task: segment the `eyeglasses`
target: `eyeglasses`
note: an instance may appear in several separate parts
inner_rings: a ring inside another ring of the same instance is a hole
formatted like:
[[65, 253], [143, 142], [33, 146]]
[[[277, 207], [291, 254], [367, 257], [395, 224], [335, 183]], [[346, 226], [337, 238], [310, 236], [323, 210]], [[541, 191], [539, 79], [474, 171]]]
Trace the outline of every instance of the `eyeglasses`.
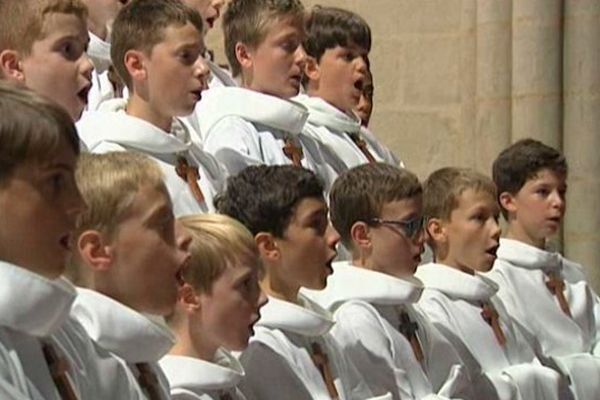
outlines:
[[368, 221], [368, 224], [373, 225], [391, 225], [400, 228], [408, 238], [413, 239], [422, 232], [424, 225], [425, 218], [422, 216], [408, 221], [394, 220], [390, 220], [386, 219], [374, 218]]

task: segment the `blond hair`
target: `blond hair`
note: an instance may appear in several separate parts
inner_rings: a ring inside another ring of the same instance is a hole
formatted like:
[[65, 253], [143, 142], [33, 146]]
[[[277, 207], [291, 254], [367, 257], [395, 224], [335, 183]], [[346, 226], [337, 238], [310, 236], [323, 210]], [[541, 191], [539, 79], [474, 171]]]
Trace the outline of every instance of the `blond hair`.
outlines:
[[492, 180], [488, 177], [472, 169], [464, 168], [446, 167], [433, 172], [424, 183], [423, 187], [424, 199], [424, 214], [426, 218], [438, 218], [444, 220], [450, 220], [451, 212], [458, 207], [458, 202], [461, 195], [466, 190], [471, 189], [477, 192], [489, 193], [496, 200], [496, 188]]
[[65, 144], [71, 148], [75, 154], [79, 154], [79, 139], [71, 118], [63, 108], [50, 100], [28, 89], [15, 86], [7, 82], [0, 82], [0, 183], [5, 181], [19, 164], [32, 161], [41, 162], [48, 160]]
[[89, 229], [97, 230], [109, 237], [115, 233], [117, 228], [132, 204], [134, 197], [142, 187], [150, 187], [163, 192], [168, 196], [167, 190], [163, 180], [163, 175], [157, 163], [143, 154], [134, 152], [111, 152], [104, 154], [82, 154], [76, 170], [76, 181], [87, 207], [77, 220], [76, 229], [78, 234]]
[[0, 51], [7, 49], [15, 50], [20, 52], [25, 56], [30, 54], [33, 46], [33, 43], [44, 38], [50, 33], [45, 30], [45, 22], [48, 15], [57, 13], [72, 14], [79, 18], [84, 22], [87, 20], [87, 8], [81, 0], [3, 0], [0, 3]]
[[251, 232], [235, 219], [221, 214], [206, 214], [186, 216], [179, 219], [183, 226], [188, 230], [192, 237], [192, 241], [190, 245], [191, 261], [190, 266], [184, 270], [184, 279], [196, 289], [205, 293], [210, 293], [213, 285], [226, 268], [240, 262], [251, 263], [253, 267], [260, 268], [260, 262], [258, 250]]

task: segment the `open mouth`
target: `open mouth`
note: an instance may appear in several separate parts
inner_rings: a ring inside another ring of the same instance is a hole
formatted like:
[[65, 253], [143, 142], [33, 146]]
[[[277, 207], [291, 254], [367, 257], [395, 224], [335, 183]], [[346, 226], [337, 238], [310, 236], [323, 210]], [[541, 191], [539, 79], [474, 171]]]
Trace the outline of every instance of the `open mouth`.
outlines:
[[90, 91], [91, 87], [91, 84], [89, 84], [84, 87], [77, 93], [77, 97], [85, 104], [87, 105], [88, 101], [88, 95]]
[[354, 88], [361, 92], [363, 91], [364, 85], [364, 78], [362, 77], [360, 78], [354, 82]]
[[198, 102], [202, 97], [202, 93], [203, 89], [199, 89], [191, 92], [197, 100]]
[[184, 268], [180, 268], [175, 275], [176, 280], [179, 286], [183, 286], [185, 282], [184, 275], [183, 277], [183, 272]]
[[491, 247], [486, 250], [486, 254], [490, 255], [495, 258], [497, 257], [497, 251], [499, 247], [499, 245], [494, 245], [496, 246]]
[[560, 224], [561, 220], [561, 217], [559, 216], [554, 217], [548, 218], [548, 220], [557, 224]]

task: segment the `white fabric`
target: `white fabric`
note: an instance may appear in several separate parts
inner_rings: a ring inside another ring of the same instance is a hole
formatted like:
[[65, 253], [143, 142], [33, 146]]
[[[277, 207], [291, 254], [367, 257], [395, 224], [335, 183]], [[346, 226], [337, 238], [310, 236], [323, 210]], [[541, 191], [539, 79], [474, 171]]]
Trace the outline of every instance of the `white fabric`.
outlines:
[[297, 146], [302, 147], [304, 155], [301, 165], [314, 171], [323, 163], [317, 150], [316, 143], [301, 135], [308, 113], [304, 106], [288, 100], [237, 87], [218, 87], [203, 92], [201, 101], [197, 104], [195, 114], [201, 137], [193, 139], [197, 143], [201, 143], [206, 151], [212, 154], [227, 167], [230, 174], [234, 175], [246, 167], [252, 165], [289, 165], [293, 162], [283, 153], [286, 138], [293, 140]]
[[111, 392], [99, 386], [99, 372], [94, 361], [92, 343], [77, 323], [69, 318], [69, 310], [76, 294], [74, 287], [64, 279], [50, 280], [17, 266], [0, 261], [0, 398], [7, 399], [61, 400], [59, 396], [42, 352], [42, 341], [51, 344], [59, 357], [67, 360], [70, 366], [67, 375], [76, 394], [80, 399], [107, 399], [111, 397]]
[[[470, 381], [458, 355], [452, 346], [423, 315], [414, 308], [414, 303], [421, 297], [422, 283], [415, 279], [400, 279], [381, 273], [353, 266], [347, 262], [334, 263], [334, 273], [328, 279], [327, 287], [321, 291], [310, 291], [303, 289], [303, 293], [333, 313], [336, 323], [331, 332], [372, 389], [383, 388], [391, 393], [394, 399], [428, 399], [473, 398]], [[417, 333], [425, 358], [422, 364], [416, 359], [410, 343], [398, 329], [401, 324], [400, 312], [407, 312], [411, 320], [418, 324]]]
[[[418, 305], [439, 329], [455, 346], [470, 372], [475, 386], [475, 392], [479, 394], [486, 393], [482, 398], [519, 399], [528, 400], [541, 399], [545, 400], [563, 398], [562, 376], [551, 369], [539, 365], [532, 346], [537, 346], [526, 338], [509, 317], [499, 298], [495, 295], [498, 289], [495, 283], [479, 274], [471, 275], [441, 264], [430, 263], [418, 267], [416, 275], [426, 286]], [[506, 339], [504, 347], [499, 344], [491, 328], [481, 315], [481, 304], [485, 302], [492, 303], [498, 314], [500, 326]]]
[[205, 60], [209, 69], [211, 73], [211, 77], [209, 83], [209, 88], [222, 87], [235, 87], [239, 86], [239, 85], [228, 70], [222, 68], [214, 62], [209, 60]]
[[102, 102], [115, 98], [114, 88], [108, 77], [108, 70], [112, 63], [110, 54], [111, 44], [98, 37], [91, 32], [88, 32], [90, 39], [89, 45], [87, 53], [91, 60], [94, 67], [91, 78], [92, 85], [88, 94], [88, 102], [86, 112], [97, 110]]
[[[108, 359], [112, 362], [100, 366], [101, 373], [110, 376], [117, 376], [115, 371], [120, 371], [122, 380], [128, 382], [129, 387], [135, 389], [130, 398], [146, 399], [146, 394], [135, 378], [140, 374], [135, 363], [147, 363], [158, 378], [162, 398], [169, 399], [169, 386], [168, 381], [158, 364], [159, 360], [168, 352], [175, 342], [174, 336], [159, 318], [150, 318], [100, 293], [91, 290], [79, 288], [77, 297], [71, 310], [71, 315], [80, 323], [99, 349], [97, 357], [101, 359]], [[109, 352], [113, 357], [105, 355], [101, 350]]]
[[[341, 399], [359, 399], [372, 398], [369, 389], [365, 386], [354, 367], [346, 360], [341, 349], [333, 337], [328, 333], [334, 323], [330, 314], [315, 303], [300, 294], [298, 300], [299, 304], [295, 304], [270, 297], [268, 302], [261, 310], [261, 318], [255, 327], [255, 334], [251, 339], [249, 346], [242, 354], [240, 359], [246, 372], [246, 376], [241, 385], [242, 392], [251, 400], [263, 400], [288, 398], [296, 400], [310, 399], [319, 400], [330, 400], [330, 396], [319, 371], [315, 366], [311, 358], [311, 345], [316, 342], [327, 355], [332, 373], [335, 378], [334, 383]], [[389, 395], [385, 395], [382, 399], [390, 399]]]
[[[500, 287], [498, 294], [510, 315], [530, 332], [538, 338], [545, 356], [549, 357], [570, 376], [573, 389], [580, 399], [596, 399], [600, 390], [600, 379], [590, 379], [591, 376], [600, 376], [600, 357], [591, 353], [598, 350], [598, 298], [587, 283], [581, 266], [564, 258], [560, 254], [539, 249], [519, 241], [507, 239], [501, 239], [496, 261], [492, 270], [487, 276], [495, 281]], [[548, 275], [552, 272], [563, 278], [565, 285], [564, 295], [569, 305], [572, 317], [567, 316], [560, 308], [557, 299], [546, 286]]]
[[234, 400], [245, 400], [245, 396], [236, 387], [244, 376], [243, 367], [233, 355], [224, 349], [220, 349], [216, 352], [214, 363], [195, 358], [171, 355], [166, 356], [160, 361], [160, 365], [168, 379], [171, 387], [171, 398], [177, 400], [219, 400], [221, 395], [227, 394]]
[[[337, 176], [347, 170], [362, 164], [368, 163], [368, 159], [350, 137], [350, 134], [355, 134], [365, 140], [369, 151], [377, 161], [384, 162], [397, 166], [403, 166], [403, 163], [396, 158], [387, 147], [377, 140], [371, 132], [361, 126], [360, 119], [354, 114], [348, 114], [344, 113], [322, 99], [301, 94], [292, 99], [305, 106], [309, 113], [305, 127], [304, 134], [316, 141], [323, 158]], [[329, 179], [332, 183], [334, 179]]]
[[[87, 113], [76, 125], [80, 136], [92, 153], [105, 153], [111, 151], [138, 151], [146, 154], [158, 162], [164, 174], [165, 182], [171, 196], [175, 215], [179, 217], [184, 215], [214, 212], [214, 197], [223, 190], [226, 178], [226, 173], [223, 166], [212, 156], [191, 142], [190, 135], [190, 128], [177, 119], [174, 120], [170, 134], [144, 120], [127, 115], [124, 110], [126, 103], [124, 99], [116, 99], [103, 103], [101, 111]], [[198, 184], [206, 200], [201, 204], [197, 202], [186, 182], [176, 174], [177, 157], [186, 157], [189, 164], [198, 167], [200, 177]]]

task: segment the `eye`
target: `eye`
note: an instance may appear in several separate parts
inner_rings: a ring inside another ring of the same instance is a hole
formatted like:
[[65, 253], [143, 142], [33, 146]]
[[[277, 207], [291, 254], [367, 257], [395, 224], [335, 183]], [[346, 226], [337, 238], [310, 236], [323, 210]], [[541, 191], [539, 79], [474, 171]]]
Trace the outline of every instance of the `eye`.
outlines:
[[56, 173], [51, 175], [49, 181], [50, 179], [50, 185], [52, 193], [57, 194], [63, 190], [65, 186], [66, 180], [66, 179], [62, 173], [58, 172]]
[[82, 54], [84, 52], [85, 46], [81, 45], [73, 40], [68, 40], [60, 44], [59, 51], [64, 58], [68, 60], [73, 61], [77, 60]]
[[538, 188], [535, 192], [537, 194], [542, 197], [547, 197], [549, 194], [549, 190], [543, 187], [542, 188]]
[[299, 42], [296, 40], [287, 40], [283, 42], [281, 47], [283, 48], [285, 52], [290, 53], [294, 53], [298, 47], [299, 46]]

